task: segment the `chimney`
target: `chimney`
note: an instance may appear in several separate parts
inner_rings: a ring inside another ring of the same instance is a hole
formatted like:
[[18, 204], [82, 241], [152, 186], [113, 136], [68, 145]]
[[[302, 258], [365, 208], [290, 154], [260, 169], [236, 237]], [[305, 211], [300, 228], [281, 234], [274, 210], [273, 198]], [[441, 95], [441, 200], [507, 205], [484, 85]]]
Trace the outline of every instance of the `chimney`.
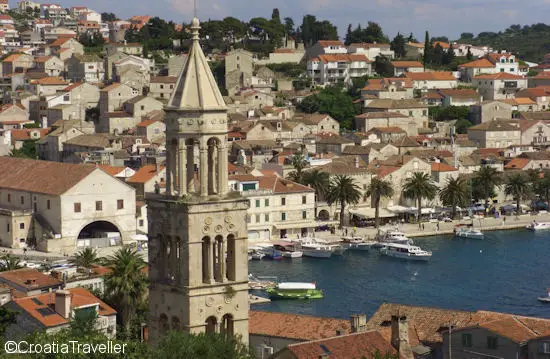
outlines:
[[409, 336], [408, 321], [406, 316], [401, 317], [394, 315], [391, 319], [391, 343], [394, 348], [399, 351], [399, 357], [405, 359], [414, 359], [414, 355], [409, 343]]
[[360, 164], [359, 160], [359, 156], [356, 156], [354, 161], [355, 165], [355, 168], [359, 168], [359, 162]]
[[71, 293], [66, 290], [57, 290], [55, 293], [55, 311], [59, 314], [65, 319], [69, 319], [71, 311]]
[[357, 333], [364, 332], [366, 329], [366, 315], [364, 314], [355, 314], [350, 316], [351, 330], [352, 333]]

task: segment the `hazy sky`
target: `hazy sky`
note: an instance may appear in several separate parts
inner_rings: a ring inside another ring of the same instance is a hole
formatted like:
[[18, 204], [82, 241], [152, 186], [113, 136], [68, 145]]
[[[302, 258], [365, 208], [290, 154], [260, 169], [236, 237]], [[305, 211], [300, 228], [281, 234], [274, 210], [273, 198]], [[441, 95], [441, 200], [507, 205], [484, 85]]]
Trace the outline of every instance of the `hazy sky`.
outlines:
[[[303, 14], [312, 14], [321, 19], [326, 19], [337, 25], [340, 36], [345, 33], [348, 24], [366, 24], [368, 20], [378, 22], [387, 34], [392, 37], [399, 31], [403, 33], [413, 32], [423, 42], [424, 30], [429, 30], [432, 36], [448, 36], [455, 39], [462, 32], [500, 31], [512, 24], [529, 24], [544, 22], [550, 12], [550, 0], [531, 0], [526, 3], [514, 0], [360, 0], [197, 0], [198, 16], [201, 20], [212, 19], [220, 19], [226, 16], [232, 16], [245, 20], [255, 17], [270, 17], [273, 7], [279, 8], [282, 18], [289, 16], [293, 18], [296, 24], [300, 24]], [[98, 12], [111, 11], [123, 19], [135, 15], [146, 15], [157, 16], [179, 22], [188, 21], [193, 17], [193, 0], [97, 0], [93, 1], [71, 0], [61, 0], [61, 4], [66, 7], [82, 5], [89, 6]]]

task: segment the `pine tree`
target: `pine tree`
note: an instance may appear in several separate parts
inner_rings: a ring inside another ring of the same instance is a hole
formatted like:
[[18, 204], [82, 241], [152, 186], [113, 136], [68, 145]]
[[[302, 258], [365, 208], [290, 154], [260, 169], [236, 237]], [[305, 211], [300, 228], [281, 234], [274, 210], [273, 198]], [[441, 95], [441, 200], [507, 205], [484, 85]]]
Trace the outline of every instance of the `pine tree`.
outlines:
[[433, 52], [433, 47], [429, 36], [429, 32], [427, 30], [425, 33], [424, 50], [424, 52], [423, 63], [425, 67], [432, 62]]
[[395, 51], [395, 56], [399, 58], [401, 58], [405, 56], [405, 40], [403, 36], [399, 33], [398, 33], [391, 43], [391, 50]]
[[473, 55], [471, 51], [470, 47], [468, 47], [467, 52], [466, 58], [470, 61], [473, 60]]
[[451, 43], [449, 48], [444, 55], [443, 59], [443, 63], [444, 65], [448, 65], [452, 64], [455, 58], [454, 48], [452, 43]]
[[412, 32], [411, 32], [407, 40], [407, 43], [416, 43], [417, 41]]
[[278, 8], [274, 8], [272, 14], [272, 19], [277, 25], [281, 24], [280, 13]]
[[352, 42], [352, 35], [353, 37], [352, 30], [352, 26], [350, 23], [348, 26], [347, 32], [345, 38], [344, 44], [347, 46], [349, 46]]

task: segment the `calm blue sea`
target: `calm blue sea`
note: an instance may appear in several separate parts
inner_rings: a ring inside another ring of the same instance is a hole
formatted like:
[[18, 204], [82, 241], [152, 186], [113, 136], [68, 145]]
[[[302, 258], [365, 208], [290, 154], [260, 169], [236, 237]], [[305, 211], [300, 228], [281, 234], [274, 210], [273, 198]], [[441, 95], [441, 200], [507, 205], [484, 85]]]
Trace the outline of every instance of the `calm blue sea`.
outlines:
[[450, 236], [416, 238], [415, 243], [434, 253], [431, 261], [427, 263], [405, 261], [381, 256], [374, 252], [346, 252], [344, 256], [327, 259], [304, 258], [291, 260], [274, 261], [266, 260], [249, 262], [249, 272], [259, 276], [277, 276], [279, 281], [314, 281], [325, 293], [325, 299], [308, 301], [274, 301], [268, 304], [254, 305], [252, 309], [345, 318], [354, 313], [365, 313], [370, 316], [384, 302], [465, 310], [489, 310], [550, 318], [550, 304], [545, 305], [537, 301], [538, 296], [544, 295], [546, 288], [550, 286], [550, 233], [535, 233], [525, 230], [487, 232], [484, 241], [455, 239]]

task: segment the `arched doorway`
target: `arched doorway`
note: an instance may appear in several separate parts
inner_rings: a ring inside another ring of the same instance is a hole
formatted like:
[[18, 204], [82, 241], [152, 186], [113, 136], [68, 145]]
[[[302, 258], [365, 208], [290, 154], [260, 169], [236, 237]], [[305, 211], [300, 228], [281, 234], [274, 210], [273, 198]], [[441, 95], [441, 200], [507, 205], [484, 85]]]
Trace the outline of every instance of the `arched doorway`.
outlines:
[[318, 219], [322, 221], [328, 221], [330, 219], [330, 215], [328, 211], [326, 210], [320, 210], [318, 214]]
[[121, 234], [117, 226], [110, 222], [106, 221], [94, 221], [85, 226], [80, 232], [77, 239], [77, 247], [81, 248], [86, 247], [108, 247], [114, 245], [120, 245], [122, 242]]
[[207, 334], [211, 334], [216, 333], [217, 325], [217, 318], [213, 316], [209, 317], [208, 317], [205, 322], [205, 333]]

